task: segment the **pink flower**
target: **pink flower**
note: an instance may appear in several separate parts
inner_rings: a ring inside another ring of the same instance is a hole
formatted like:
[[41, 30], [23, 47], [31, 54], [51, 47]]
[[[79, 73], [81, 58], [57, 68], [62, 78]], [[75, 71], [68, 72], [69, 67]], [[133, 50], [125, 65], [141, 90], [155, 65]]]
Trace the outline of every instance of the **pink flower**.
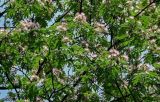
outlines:
[[92, 54], [91, 55], [92, 58], [96, 58], [97, 56], [98, 55], [94, 53]]
[[88, 48], [83, 49], [87, 52], [90, 52], [90, 49]]
[[108, 52], [110, 52], [109, 58], [114, 57], [116, 57], [120, 55], [119, 51], [114, 49], [112, 49]]
[[156, 41], [156, 39], [153, 39], [148, 41], [152, 44], [154, 44]]
[[86, 47], [88, 47], [90, 45], [86, 42], [88, 41], [81, 41], [82, 45]]
[[56, 68], [54, 68], [53, 67], [52, 72], [55, 76], [59, 76], [62, 72]]
[[62, 42], [66, 43], [70, 41], [69, 37], [65, 36], [64, 38], [63, 36]]
[[31, 81], [38, 81], [39, 77], [36, 75], [32, 75], [31, 77]]
[[57, 28], [55, 28], [59, 31], [63, 31], [61, 32], [67, 31], [67, 24], [63, 22], [61, 25], [57, 26]]
[[23, 20], [25, 21], [21, 21], [20, 24], [21, 27], [23, 31], [29, 31], [35, 29], [39, 29], [40, 27], [39, 23], [37, 22], [38, 23], [33, 22], [30, 20]]
[[128, 61], [129, 59], [130, 58], [126, 55], [123, 55], [120, 57], [124, 58], [125, 61]]
[[89, 53], [89, 56], [92, 58], [90, 59], [94, 59], [97, 58], [97, 54], [92, 52], [93, 53]]
[[82, 22], [80, 23], [85, 23], [87, 18], [86, 17], [84, 13], [76, 13], [74, 20], [75, 21]]
[[143, 63], [140, 64], [137, 66], [139, 70], [148, 71], [149, 71], [149, 68], [147, 64], [141, 64]]
[[101, 33], [106, 32], [106, 28], [105, 25], [97, 22], [95, 24], [95, 29], [93, 29], [97, 32]]
[[25, 21], [21, 21], [20, 23], [22, 30], [26, 31], [30, 31], [31, 30], [40, 28], [40, 26], [38, 22], [36, 23], [37, 22], [33, 22], [30, 20], [23, 20]]
[[36, 102], [44, 102], [42, 98], [40, 97], [36, 97]]

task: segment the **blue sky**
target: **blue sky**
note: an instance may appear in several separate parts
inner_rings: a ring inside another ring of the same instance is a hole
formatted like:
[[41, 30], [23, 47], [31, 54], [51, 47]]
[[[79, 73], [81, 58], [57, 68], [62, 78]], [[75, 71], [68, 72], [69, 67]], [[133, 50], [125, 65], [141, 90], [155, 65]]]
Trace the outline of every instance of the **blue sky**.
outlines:
[[[3, 17], [1, 17], [0, 20], [0, 27], [4, 26], [3, 25]], [[5, 1], [4, 0], [0, 0], [0, 5], [3, 5], [1, 4]], [[0, 8], [0, 12], [2, 12], [4, 10], [1, 6]]]

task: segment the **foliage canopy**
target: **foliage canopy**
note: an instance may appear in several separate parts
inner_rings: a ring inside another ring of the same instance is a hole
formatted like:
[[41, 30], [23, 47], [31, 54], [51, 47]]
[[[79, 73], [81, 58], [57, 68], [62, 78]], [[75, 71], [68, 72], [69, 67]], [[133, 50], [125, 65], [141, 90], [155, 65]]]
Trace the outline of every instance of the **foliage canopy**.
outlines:
[[5, 0], [3, 4], [0, 7], [5, 7], [4, 11], [0, 11], [0, 17], [5, 16], [4, 27], [1, 27], [0, 38], [0, 90], [8, 90], [8, 95], [0, 101], [33, 102], [70, 102], [68, 101], [75, 102], [158, 102], [160, 98], [160, 72], [160, 4], [159, 0]]

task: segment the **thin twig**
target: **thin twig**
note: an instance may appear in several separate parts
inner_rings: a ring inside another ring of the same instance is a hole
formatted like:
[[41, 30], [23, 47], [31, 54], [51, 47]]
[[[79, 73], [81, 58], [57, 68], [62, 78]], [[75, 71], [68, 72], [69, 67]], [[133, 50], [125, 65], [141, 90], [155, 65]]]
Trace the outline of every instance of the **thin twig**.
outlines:
[[89, 21], [90, 25], [92, 20], [92, 16], [93, 6], [92, 8], [93, 4], [93, 0], [90, 0], [91, 8], [90, 6], [90, 10]]
[[15, 69], [21, 72], [22, 72], [23, 76], [24, 74], [26, 78], [30, 81], [30, 79], [24, 71], [18, 68], [14, 67], [13, 68]]
[[122, 97], [125, 102], [126, 102], [126, 100], [119, 86], [117, 81], [115, 79], [115, 83]]
[[63, 90], [64, 89], [68, 86], [70, 85], [67, 85], [62, 88], [58, 90], [53, 90], [49, 97], [49, 100], [53, 95], [54, 94], [55, 94]]
[[[73, 87], [76, 87], [82, 79], [82, 77], [79, 77], [73, 85]], [[66, 94], [62, 99], [61, 102], [64, 102], [69, 95], [70, 94]], [[85, 71], [80, 75], [83, 76], [88, 72]]]
[[9, 0], [5, 2], [1, 5], [0, 6], [1, 7], [2, 7], [7, 4], [10, 0]]
[[50, 26], [52, 26], [56, 23], [61, 21], [70, 11], [75, 7], [73, 6], [71, 7], [63, 14], [55, 20], [55, 22]]

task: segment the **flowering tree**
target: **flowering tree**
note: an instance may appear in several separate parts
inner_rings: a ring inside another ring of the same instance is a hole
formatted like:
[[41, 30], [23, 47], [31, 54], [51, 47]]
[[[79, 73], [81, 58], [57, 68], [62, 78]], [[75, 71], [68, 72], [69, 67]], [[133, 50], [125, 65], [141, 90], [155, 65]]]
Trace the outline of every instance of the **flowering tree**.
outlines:
[[160, 21], [160, 4], [159, 0], [6, 0], [0, 7], [5, 7], [4, 11], [0, 11], [0, 17], [5, 16], [4, 26], [0, 33], [0, 90], [7, 90], [8, 94], [5, 98], [1, 98], [1, 101], [32, 102], [95, 102], [158, 102], [160, 99], [160, 74]]

